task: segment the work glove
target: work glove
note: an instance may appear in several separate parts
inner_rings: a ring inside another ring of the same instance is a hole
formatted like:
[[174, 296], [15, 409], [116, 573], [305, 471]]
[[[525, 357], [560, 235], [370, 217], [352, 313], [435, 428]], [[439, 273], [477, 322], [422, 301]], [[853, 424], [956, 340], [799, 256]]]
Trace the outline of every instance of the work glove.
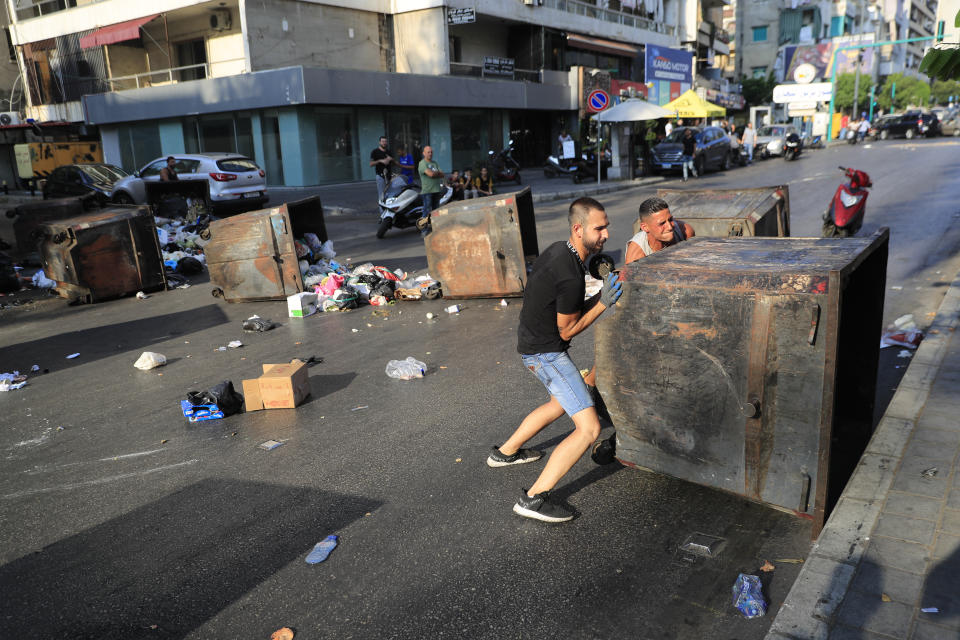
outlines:
[[610, 272], [604, 280], [600, 296], [600, 301], [606, 308], [610, 308], [615, 304], [622, 294], [622, 283], [618, 281], [618, 276]]

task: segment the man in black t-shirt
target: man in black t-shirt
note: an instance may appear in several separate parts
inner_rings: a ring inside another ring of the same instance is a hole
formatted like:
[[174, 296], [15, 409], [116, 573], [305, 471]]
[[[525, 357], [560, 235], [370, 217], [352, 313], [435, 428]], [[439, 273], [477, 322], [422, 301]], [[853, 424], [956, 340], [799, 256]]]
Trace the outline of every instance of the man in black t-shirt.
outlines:
[[387, 137], [381, 136], [377, 147], [371, 152], [369, 166], [375, 166], [378, 195], [378, 200], [382, 199], [384, 191], [390, 179], [391, 173], [392, 156], [387, 146]]
[[487, 460], [488, 466], [497, 467], [534, 462], [542, 456], [541, 452], [521, 448], [525, 443], [566, 412], [573, 421], [576, 429], [557, 446], [539, 477], [528, 491], [523, 491], [513, 509], [516, 514], [548, 522], [565, 522], [574, 516], [565, 508], [551, 500], [549, 492], [599, 436], [601, 428], [592, 397], [577, 367], [567, 354], [571, 339], [591, 325], [604, 310], [615, 304], [621, 293], [621, 285], [613, 273], [608, 276], [600, 293], [585, 302], [584, 261], [589, 255], [600, 251], [608, 237], [608, 218], [602, 205], [591, 197], [577, 199], [570, 207], [568, 217], [570, 228], [569, 240], [552, 244], [536, 261], [526, 284], [518, 331], [518, 349], [524, 364], [544, 385], [550, 393], [550, 400], [530, 413], [507, 441], [499, 447], [494, 446]]

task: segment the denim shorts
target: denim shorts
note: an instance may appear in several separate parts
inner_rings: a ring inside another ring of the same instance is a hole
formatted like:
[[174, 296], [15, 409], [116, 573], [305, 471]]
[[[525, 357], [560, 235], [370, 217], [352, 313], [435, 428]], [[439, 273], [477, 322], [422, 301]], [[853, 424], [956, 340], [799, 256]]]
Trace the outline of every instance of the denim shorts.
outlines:
[[578, 369], [566, 352], [551, 352], [545, 353], [521, 356], [524, 366], [531, 370], [544, 385], [550, 394], [557, 399], [567, 414], [572, 417], [584, 409], [594, 406], [594, 402]]

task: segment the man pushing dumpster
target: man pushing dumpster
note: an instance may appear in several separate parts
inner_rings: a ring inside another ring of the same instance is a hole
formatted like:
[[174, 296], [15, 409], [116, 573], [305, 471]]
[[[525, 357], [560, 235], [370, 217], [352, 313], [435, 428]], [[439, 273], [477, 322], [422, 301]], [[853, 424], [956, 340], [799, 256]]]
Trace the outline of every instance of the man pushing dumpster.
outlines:
[[666, 201], [658, 197], [651, 197], [642, 202], [639, 208], [640, 231], [628, 241], [626, 249], [624, 263], [628, 264], [651, 254], [695, 236], [694, 228], [681, 220], [675, 220], [670, 213], [669, 206]]
[[607, 309], [613, 306], [621, 295], [621, 285], [614, 274], [607, 275], [600, 293], [585, 301], [585, 259], [600, 251], [609, 236], [607, 215], [602, 203], [584, 196], [571, 204], [568, 215], [570, 234], [568, 241], [554, 243], [541, 254], [535, 263], [525, 288], [518, 331], [518, 350], [524, 364], [549, 391], [549, 401], [533, 410], [504, 444], [493, 448], [487, 460], [488, 467], [497, 467], [534, 462], [543, 456], [539, 451], [522, 448], [525, 443], [565, 413], [573, 420], [575, 428], [554, 450], [539, 477], [528, 490], [523, 490], [512, 510], [519, 515], [547, 522], [566, 522], [574, 517], [569, 510], [552, 500], [549, 493], [599, 436], [601, 427], [593, 399], [578, 369], [567, 353], [572, 338], [587, 328]]

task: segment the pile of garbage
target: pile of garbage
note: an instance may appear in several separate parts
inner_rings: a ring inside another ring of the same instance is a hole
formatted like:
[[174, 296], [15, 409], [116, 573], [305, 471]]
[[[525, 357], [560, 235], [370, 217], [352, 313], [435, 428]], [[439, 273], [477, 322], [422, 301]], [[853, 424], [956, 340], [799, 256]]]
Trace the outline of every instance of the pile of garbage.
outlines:
[[182, 278], [176, 276], [187, 276], [201, 273], [205, 266], [205, 258], [203, 247], [209, 242], [200, 235], [214, 218], [208, 215], [202, 215], [192, 222], [183, 217], [174, 219], [159, 217], [155, 218], [158, 237], [168, 281], [173, 280], [170, 284], [174, 287]]
[[438, 299], [442, 295], [439, 283], [428, 275], [409, 277], [407, 273], [400, 269], [391, 270], [386, 267], [367, 263], [353, 267], [335, 261], [336, 254], [331, 240], [321, 243], [315, 234], [306, 233], [303, 238], [295, 241], [301, 274], [305, 290], [313, 292], [317, 297], [315, 303], [318, 311], [339, 311], [353, 309], [365, 304], [376, 306], [386, 305], [396, 300]]

